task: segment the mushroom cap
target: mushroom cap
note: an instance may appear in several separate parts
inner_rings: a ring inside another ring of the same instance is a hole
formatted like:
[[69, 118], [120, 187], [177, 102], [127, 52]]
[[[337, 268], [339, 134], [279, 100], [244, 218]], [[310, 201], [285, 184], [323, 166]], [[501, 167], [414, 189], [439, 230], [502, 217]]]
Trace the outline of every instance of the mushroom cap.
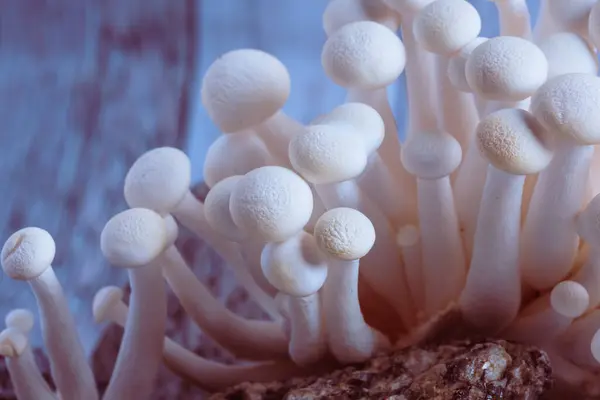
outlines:
[[598, 0], [547, 0], [547, 9], [551, 17], [556, 21], [557, 21], [563, 30], [573, 32], [584, 37], [588, 35], [588, 23], [590, 12]]
[[548, 131], [562, 139], [572, 140], [581, 145], [591, 145], [600, 143], [600, 78], [594, 75], [577, 73], [558, 76], [545, 83], [532, 97], [530, 109], [532, 113]]
[[577, 225], [578, 235], [594, 249], [600, 249], [600, 194], [594, 197], [580, 213], [577, 217]]
[[282, 108], [289, 96], [291, 88], [291, 80], [287, 68], [275, 57], [263, 51], [252, 49], [240, 49], [225, 53], [211, 64], [202, 81], [201, 94], [202, 102], [210, 117], [222, 132], [232, 133], [248, 129], [260, 124], [271, 117]]
[[245, 175], [238, 183], [230, 197], [230, 210], [234, 222], [244, 234], [269, 242], [283, 241], [300, 232], [310, 219], [313, 207], [313, 196], [310, 187], [299, 175], [288, 169], [277, 166], [266, 166], [254, 170]]
[[334, 258], [344, 260], [356, 260], [365, 256], [371, 249], [375, 243], [376, 235], [374, 227], [371, 221], [363, 214], [359, 211], [351, 208], [340, 207], [327, 211], [320, 217], [315, 225], [314, 235], [318, 246], [324, 253]]
[[34, 316], [32, 312], [26, 309], [14, 309], [7, 314], [5, 318], [5, 325], [10, 328], [14, 328], [20, 331], [25, 334], [28, 334], [32, 329], [34, 325]]
[[552, 159], [553, 153], [549, 147], [549, 138], [547, 132], [531, 113], [521, 109], [503, 109], [492, 113], [480, 121], [476, 129], [477, 144], [481, 153], [495, 167], [511, 174], [520, 175], [535, 174], [544, 169]]
[[242, 180], [243, 176], [232, 176], [221, 181], [214, 185], [207, 195], [204, 202], [204, 210], [206, 219], [210, 226], [223, 236], [232, 241], [239, 242], [243, 240], [244, 236], [233, 220], [230, 209], [230, 199], [233, 192], [238, 183]]
[[206, 156], [203, 171], [205, 181], [208, 186], [212, 187], [225, 178], [236, 175], [244, 175], [254, 169], [267, 165], [272, 161], [268, 150], [263, 141], [257, 136], [253, 134], [237, 134], [233, 135], [220, 135], [209, 147]]
[[339, 123], [346, 123], [352, 126], [361, 136], [365, 142], [367, 154], [371, 154], [377, 150], [383, 142], [385, 135], [385, 125], [382, 117], [374, 108], [364, 103], [351, 102], [345, 103], [335, 108], [329, 113], [320, 117], [313, 121], [313, 125], [323, 125]]
[[26, 227], [12, 234], [5, 243], [1, 251], [2, 266], [5, 273], [11, 278], [17, 280], [30, 280], [39, 276], [49, 268], [50, 268], [55, 256], [56, 250], [55, 242], [50, 234], [46, 231], [40, 228], [34, 227]]
[[114, 286], [107, 286], [99, 290], [94, 297], [92, 306], [94, 318], [96, 323], [101, 323], [106, 321], [113, 308], [123, 300], [123, 291], [121, 288]]
[[28, 340], [26, 336], [20, 331], [18, 329], [9, 327], [0, 332], [0, 356], [7, 357], [11, 358], [20, 356], [24, 352], [28, 345]]
[[320, 253], [314, 236], [302, 231], [286, 241], [266, 244], [261, 254], [261, 265], [263, 273], [269, 283], [279, 291], [295, 297], [306, 297], [319, 291], [324, 284], [327, 276], [327, 263]]
[[326, 184], [339, 182], [352, 179], [362, 174], [367, 165], [367, 155], [365, 142], [361, 139], [360, 134], [350, 125], [335, 124], [337, 125], [309, 125], [305, 134], [297, 136], [289, 143], [289, 156], [292, 167], [308, 181], [314, 184]]
[[592, 42], [596, 48], [600, 48], [600, 6], [598, 2], [595, 2], [594, 6], [593, 6], [589, 16], [588, 24], [588, 28], [589, 36]]
[[553, 310], [562, 315], [569, 318], [576, 318], [582, 315], [587, 310], [589, 303], [589, 296], [587, 290], [580, 283], [573, 281], [563, 281], [556, 285], [551, 292], [550, 301]]
[[468, 2], [464, 0], [436, 0], [425, 6], [416, 16], [413, 23], [413, 32], [416, 40], [424, 49], [437, 54], [447, 56], [451, 55], [459, 51], [476, 38], [480, 33], [482, 24], [480, 16], [476, 9]]
[[151, 262], [163, 252], [167, 243], [167, 231], [164, 219], [154, 211], [142, 208], [132, 208], [113, 216], [106, 224], [101, 234], [100, 243], [102, 252], [109, 262], [117, 267], [128, 268], [134, 268], [144, 266]]
[[598, 61], [594, 51], [584, 39], [574, 33], [568, 32], [561, 32], [549, 36], [542, 41], [539, 46], [544, 53], [549, 63], [548, 80], [557, 76], [572, 73], [584, 73], [596, 75], [598, 68]]
[[124, 192], [125, 199], [129, 207], [135, 208], [139, 207], [151, 209], [161, 214], [167, 214], [176, 208], [188, 192], [191, 180], [191, 162], [185, 153], [178, 149], [170, 147], [162, 147], [148, 151], [136, 160], [125, 177]]
[[383, 2], [393, 9], [402, 14], [405, 15], [413, 14], [419, 11], [429, 4], [435, 0], [383, 0]]
[[420, 179], [432, 180], [441, 178], [450, 175], [460, 164], [462, 157], [462, 150], [460, 144], [451, 134], [444, 132], [435, 132], [423, 131], [411, 136], [405, 143], [401, 151], [401, 159], [402, 163], [408, 172]]
[[530, 96], [546, 81], [548, 73], [548, 62], [542, 50], [530, 41], [521, 38], [508, 36], [500, 36], [488, 40], [476, 47], [471, 54], [466, 63], [466, 75], [467, 81], [473, 92], [488, 100], [509, 101], [520, 101]]
[[399, 25], [399, 15], [382, 1], [378, 0], [331, 0], [328, 3], [323, 14], [323, 27], [327, 35], [330, 36], [342, 27], [350, 23], [361, 21], [371, 21], [379, 23], [391, 29]]
[[475, 48], [489, 39], [485, 37], [477, 37], [464, 47], [455, 55], [448, 60], [448, 64], [447, 73], [450, 81], [453, 86], [460, 91], [469, 93], [472, 92], [466, 77], [466, 64], [469, 57]]
[[325, 72], [332, 81], [341, 86], [347, 88], [376, 89], [385, 87], [394, 82], [404, 70], [406, 59], [405, 48], [398, 36], [389, 29], [382, 25], [371, 21], [361, 21], [345, 25], [330, 36], [323, 47], [321, 59]]

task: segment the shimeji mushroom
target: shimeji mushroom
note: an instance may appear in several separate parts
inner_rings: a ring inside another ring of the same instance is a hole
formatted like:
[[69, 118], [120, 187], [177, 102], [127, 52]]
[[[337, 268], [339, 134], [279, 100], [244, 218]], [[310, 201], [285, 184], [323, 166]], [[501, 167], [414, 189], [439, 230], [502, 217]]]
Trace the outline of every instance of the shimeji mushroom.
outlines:
[[150, 150], [137, 159], [129, 170], [125, 178], [124, 191], [125, 199], [130, 207], [139, 207], [151, 209], [162, 215], [171, 214], [183, 225], [203, 240], [217, 252], [234, 271], [237, 281], [245, 287], [257, 303], [274, 318], [278, 317], [272, 301], [255, 282], [248, 271], [237, 245], [231, 242], [214, 231], [205, 218], [204, 205], [195, 198], [189, 189], [191, 178], [191, 164], [187, 155], [178, 149], [166, 147]]
[[422, 260], [421, 237], [419, 230], [415, 225], [404, 225], [398, 231], [396, 238], [397, 243], [401, 250], [404, 264], [404, 270], [406, 277], [407, 283], [415, 310], [418, 320], [424, 310], [425, 302], [425, 287], [422, 266]]
[[42, 229], [34, 227], [28, 227], [20, 230], [11, 235], [2, 248], [1, 256], [3, 271], [13, 279], [27, 281], [35, 294], [40, 312], [43, 337], [50, 361], [52, 375], [63, 400], [98, 399], [98, 394], [96, 388], [95, 380], [90, 367], [87, 363], [82, 345], [77, 334], [75, 322], [71, 314], [62, 288], [51, 265], [54, 258], [56, 249], [54, 240], [48, 232]]
[[572, 0], [568, 1], [560, 0], [546, 0], [549, 14], [551, 15], [553, 20], [560, 26], [562, 30], [572, 32], [584, 37], [587, 37], [588, 33], [588, 22], [591, 11], [597, 0]]
[[600, 303], [600, 230], [596, 222], [600, 219], [600, 195], [597, 195], [577, 217], [577, 232], [581, 239], [585, 241], [590, 247], [590, 252], [587, 259], [584, 264], [574, 275], [572, 279], [578, 282], [584, 286], [588, 292], [589, 296], [589, 308], [592, 309], [597, 307]]
[[[304, 370], [290, 361], [279, 361], [242, 365], [227, 365], [211, 361], [199, 356], [167, 337], [164, 340], [162, 357], [166, 366], [179, 376], [207, 390], [214, 391], [223, 390], [227, 388], [246, 381], [263, 382], [274, 380], [283, 380], [302, 375], [308, 374], [309, 370]], [[122, 300], [124, 294], [120, 288], [108, 286], [103, 288], [96, 293], [93, 304], [94, 317], [98, 323], [111, 322], [122, 327], [127, 325], [129, 309]], [[313, 366], [310, 372], [321, 370]], [[328, 368], [324, 364], [322, 368]]]
[[474, 241], [474, 247], [466, 285], [462, 293], [460, 303], [464, 317], [474, 326], [489, 333], [494, 333], [507, 326], [516, 316], [521, 304], [521, 278], [519, 261], [521, 220], [521, 205], [525, 175], [538, 173], [548, 165], [552, 157], [547, 133], [538, 121], [528, 112], [520, 109], [504, 109], [489, 115], [480, 122], [477, 128], [478, 147], [490, 164], [488, 168], [486, 182], [483, 192]]
[[358, 297], [358, 286], [360, 258], [364, 257], [371, 249], [375, 241], [375, 230], [371, 222], [365, 215], [356, 210], [348, 208], [335, 208], [324, 213], [319, 219], [315, 227], [315, 236], [318, 246], [327, 257], [329, 266], [328, 274], [323, 291], [324, 314], [327, 322], [327, 339], [330, 350], [337, 360], [343, 363], [361, 362], [370, 358], [376, 352], [389, 346], [387, 339], [380, 333], [367, 325], [362, 314]]
[[327, 279], [327, 266], [312, 235], [302, 231], [302, 232], [282, 242], [273, 242], [266, 245], [262, 251], [261, 260], [262, 269], [267, 280], [280, 291], [280, 296], [287, 296], [287, 306], [291, 327], [289, 349], [291, 359], [297, 364], [303, 366], [310, 365], [322, 359], [327, 351], [327, 344], [325, 334], [325, 320], [322, 311], [319, 291]]
[[522, 261], [524, 277], [528, 284], [537, 289], [548, 289], [566, 276], [570, 270], [577, 250], [579, 240], [576, 229], [576, 216], [582, 207], [587, 190], [588, 173], [594, 149], [593, 145], [600, 142], [600, 78], [587, 74], [566, 74], [551, 79], [538, 90], [532, 98], [531, 111], [545, 128], [553, 135], [555, 151], [553, 159], [547, 168], [539, 174], [530, 203], [523, 231], [523, 243]]
[[57, 396], [53, 392], [43, 377], [37, 365], [28, 339], [28, 335], [34, 324], [34, 319], [33, 315], [30, 311], [23, 309], [15, 309], [8, 313], [5, 318], [5, 322], [7, 329], [0, 333], [0, 354], [5, 357], [8, 370], [15, 393], [18, 399], [23, 400], [56, 400]]
[[559, 339], [557, 346], [568, 360], [581, 367], [595, 370], [599, 368], [600, 364], [593, 355], [592, 350], [593, 339], [600, 326], [600, 310], [596, 309], [577, 319], [566, 329]]
[[505, 36], [515, 36], [530, 40], [532, 35], [530, 23], [530, 15], [526, 0], [493, 0], [498, 10], [500, 25], [500, 35]]
[[548, 74], [548, 80], [557, 76], [572, 73], [584, 73], [596, 75], [598, 70], [598, 60], [594, 51], [586, 41], [581, 37], [573, 33], [567, 32], [561, 32], [549, 36], [539, 43], [539, 47], [544, 53], [548, 62], [549, 67]]
[[130, 399], [135, 397], [148, 398], [154, 390], [154, 381], [159, 369], [162, 352], [162, 340], [166, 328], [167, 306], [166, 293], [161, 270], [160, 256], [170, 244], [166, 225], [162, 217], [154, 211], [141, 208], [134, 208], [119, 213], [109, 220], [102, 231], [100, 243], [103, 254], [112, 265], [122, 268], [127, 268], [132, 292], [131, 299], [131, 312], [121, 344], [114, 370], [104, 396], [105, 399]]
[[396, 31], [400, 23], [400, 15], [386, 5], [384, 1], [380, 0], [330, 0], [323, 13], [323, 28], [328, 37], [347, 24], [360, 21], [373, 21], [388, 27], [391, 31]]

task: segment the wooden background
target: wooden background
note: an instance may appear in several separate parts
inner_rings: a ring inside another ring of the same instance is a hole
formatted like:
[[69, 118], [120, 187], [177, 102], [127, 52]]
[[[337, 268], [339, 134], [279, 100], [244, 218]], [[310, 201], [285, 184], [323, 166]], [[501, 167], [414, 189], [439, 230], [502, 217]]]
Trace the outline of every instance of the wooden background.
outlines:
[[[195, 180], [201, 180], [202, 163], [208, 145], [218, 133], [198, 103], [199, 79], [213, 59], [223, 52], [239, 47], [255, 47], [273, 53], [288, 66], [293, 80], [292, 95], [284, 110], [304, 122], [343, 101], [344, 92], [327, 80], [320, 66], [320, 50], [325, 38], [321, 25], [321, 14], [327, 0], [0, 0], [0, 191], [0, 241], [21, 227], [33, 225], [45, 228], [55, 237], [57, 244], [56, 271], [64, 285], [87, 350], [93, 347], [99, 331], [91, 320], [91, 297], [103, 284], [124, 284], [125, 273], [105, 264], [97, 242], [103, 225], [111, 216], [125, 207], [122, 195], [123, 178], [130, 164], [147, 149], [167, 145], [185, 148], [193, 161]], [[12, 281], [5, 277], [0, 284], [0, 317], [14, 307], [36, 308], [27, 284]], [[481, 0], [475, 2], [485, 20], [483, 35], [495, 34], [497, 27], [493, 2]], [[225, 300], [232, 296], [233, 285], [228, 276], [212, 271], [214, 291]], [[400, 126], [404, 126], [403, 85], [401, 80], [390, 92]], [[200, 276], [210, 269], [211, 252], [203, 249], [196, 259]]]

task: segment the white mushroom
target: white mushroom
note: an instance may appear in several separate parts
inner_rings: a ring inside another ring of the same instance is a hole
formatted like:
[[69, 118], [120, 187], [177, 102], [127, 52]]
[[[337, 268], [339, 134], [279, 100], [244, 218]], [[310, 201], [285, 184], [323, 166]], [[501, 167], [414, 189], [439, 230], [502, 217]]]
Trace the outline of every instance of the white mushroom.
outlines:
[[557, 22], [564, 30], [586, 37], [588, 34], [588, 21], [592, 8], [597, 2], [597, 0], [571, 0], [567, 1], [561, 0], [546, 0], [547, 4], [548, 10], [553, 20]]
[[585, 287], [589, 295], [589, 308], [592, 309], [597, 307], [600, 303], [600, 230], [597, 223], [600, 217], [600, 196], [597, 195], [577, 217], [577, 232], [581, 239], [585, 241], [590, 247], [590, 251], [587, 259], [583, 265], [574, 275], [572, 279], [578, 282]]
[[521, 217], [521, 205], [525, 175], [537, 173], [546, 167], [552, 158], [552, 153], [549, 149], [549, 139], [545, 130], [529, 112], [518, 109], [504, 109], [491, 114], [481, 121], [477, 128], [478, 147], [490, 164], [480, 206], [474, 242], [474, 249], [465, 288], [462, 293], [460, 303], [464, 317], [474, 326], [489, 333], [494, 333], [507, 326], [516, 316], [521, 304], [521, 281], [519, 264]]
[[77, 333], [75, 322], [71, 314], [62, 288], [51, 266], [56, 250], [54, 241], [48, 232], [39, 228], [29, 227], [18, 231], [11, 235], [2, 249], [1, 256], [3, 270], [12, 279], [28, 281], [36, 297], [40, 311], [43, 337], [50, 361], [52, 375], [63, 400], [98, 399], [95, 380], [90, 367], [87, 363], [83, 349]]
[[548, 61], [549, 68], [548, 75], [548, 80], [557, 76], [572, 73], [586, 73], [596, 75], [598, 70], [598, 60], [594, 51], [586, 41], [576, 34], [568, 32], [561, 32], [549, 36], [539, 43], [539, 47], [544, 53]]
[[530, 15], [526, 0], [493, 0], [498, 10], [500, 25], [500, 35], [505, 36], [515, 36], [530, 40], [532, 35], [530, 23]]
[[587, 187], [588, 172], [593, 152], [593, 144], [600, 143], [600, 78], [586, 74], [568, 74], [553, 78], [540, 88], [532, 98], [531, 112], [554, 137], [555, 154], [553, 159], [547, 168], [540, 173], [531, 199], [523, 231], [523, 248], [522, 261], [524, 277], [531, 286], [538, 289], [550, 288], [565, 277], [571, 268], [578, 245], [575, 218], [582, 207]]
[[586, 368], [597, 369], [600, 365], [592, 353], [592, 349], [593, 339], [600, 327], [600, 310], [594, 310], [580, 318], [576, 319], [561, 336], [559, 342], [559, 347], [562, 354], [565, 354], [566, 358], [581, 367]]
[[425, 303], [425, 286], [422, 267], [422, 259], [421, 236], [419, 229], [413, 225], [404, 225], [397, 232], [396, 240], [401, 250], [404, 267], [407, 283], [415, 309], [415, 313], [418, 315], [424, 311]]
[[348, 208], [335, 208], [324, 213], [318, 221], [315, 227], [315, 238], [320, 249], [328, 258], [329, 267], [327, 279], [323, 291], [324, 312], [327, 323], [327, 337], [330, 350], [337, 360], [343, 363], [361, 362], [370, 358], [375, 352], [388, 345], [387, 339], [380, 333], [367, 325], [362, 314], [358, 298], [358, 283], [360, 258], [364, 257], [371, 249], [375, 241], [375, 230], [372, 224], [365, 215], [356, 210]]

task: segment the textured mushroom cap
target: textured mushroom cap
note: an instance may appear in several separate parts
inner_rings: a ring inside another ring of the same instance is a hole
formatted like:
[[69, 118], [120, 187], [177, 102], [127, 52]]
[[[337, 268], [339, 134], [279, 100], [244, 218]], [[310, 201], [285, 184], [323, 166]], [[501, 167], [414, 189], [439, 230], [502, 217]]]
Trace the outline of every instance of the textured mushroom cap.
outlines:
[[28, 339], [22, 332], [17, 329], [9, 327], [0, 332], [0, 356], [7, 357], [11, 358], [20, 356], [25, 350], [28, 344]]
[[472, 90], [468, 83], [466, 76], [466, 63], [469, 57], [475, 48], [489, 39], [484, 37], [477, 37], [472, 41], [461, 49], [458, 54], [451, 57], [448, 62], [447, 74], [452, 85], [457, 89], [464, 92], [470, 93]]
[[318, 248], [314, 236], [302, 231], [286, 241], [266, 244], [261, 254], [261, 265], [263, 273], [269, 283], [279, 291], [295, 297], [304, 297], [318, 292], [325, 282], [327, 275], [327, 265]]
[[397, 35], [389, 29], [382, 25], [371, 21], [361, 21], [348, 24], [344, 26], [331, 35], [324, 45], [321, 58], [323, 67], [329, 78], [340, 86], [348, 88], [375, 89], [387, 86], [396, 80], [404, 70], [406, 59], [405, 48]]
[[520, 101], [530, 96], [546, 81], [548, 73], [548, 62], [544, 54], [536, 45], [529, 41], [518, 37], [500, 36], [488, 40], [475, 48], [468, 59], [466, 65], [466, 75], [467, 81], [473, 92], [488, 100], [511, 101]]
[[448, 56], [457, 52], [476, 38], [479, 34], [481, 30], [481, 19], [476, 9], [468, 2], [464, 0], [437, 0], [425, 6], [417, 15], [413, 24], [413, 31], [416, 41], [425, 49], [436, 54]]
[[600, 143], [600, 78], [594, 75], [578, 73], [562, 75], [551, 79], [538, 90], [532, 97], [530, 109], [532, 113], [548, 131], [560, 138], [572, 140], [581, 145], [590, 145]]
[[266, 166], [254, 170], [245, 175], [238, 183], [230, 198], [230, 210], [234, 222], [244, 234], [269, 242], [284, 241], [301, 231], [311, 217], [313, 206], [313, 199], [312, 192], [309, 186], [300, 176], [288, 169], [276, 166]]
[[540, 48], [544, 53], [549, 63], [548, 80], [560, 75], [572, 73], [584, 73], [596, 75], [598, 68], [598, 61], [593, 50], [584, 39], [577, 35], [569, 32], [562, 32], [551, 35], [543, 40], [539, 45]]
[[588, 22], [589, 16], [593, 6], [596, 4], [597, 0], [547, 0], [547, 8], [549, 13], [554, 20], [559, 22], [559, 24], [563, 30], [570, 31], [582, 36], [587, 36]]
[[101, 323], [107, 321], [112, 309], [123, 300], [123, 290], [115, 286], [108, 286], [99, 290], [94, 297], [92, 306], [94, 318], [96, 323]]
[[138, 207], [151, 209], [161, 214], [170, 213], [182, 200], [189, 190], [191, 179], [191, 162], [185, 153], [178, 149], [169, 147], [162, 147], [148, 151], [136, 160], [125, 177], [124, 192], [125, 199], [130, 208]]
[[287, 69], [277, 58], [260, 50], [248, 49], [241, 49], [227, 52], [217, 59], [208, 69], [202, 81], [201, 93], [202, 103], [211, 118], [221, 131], [229, 133], [236, 132], [256, 126], [271, 117], [282, 108], [289, 96], [291, 88], [291, 80]]
[[370, 154], [378, 149], [384, 140], [385, 134], [385, 126], [382, 116], [372, 107], [363, 103], [351, 103], [342, 104], [334, 109], [329, 113], [320, 117], [313, 121], [313, 125], [323, 125], [339, 123], [347, 123], [353, 127], [361, 136], [365, 142], [367, 154]]
[[56, 251], [55, 243], [51, 235], [45, 230], [35, 227], [27, 227], [12, 234], [5, 243], [1, 251], [2, 266], [4, 271], [10, 278], [18, 280], [30, 280], [36, 278], [49, 268], [54, 259]]
[[588, 204], [584, 210], [577, 216], [577, 227], [579, 236], [593, 248], [596, 249], [600, 249], [600, 195], [596, 195]]
[[595, 5], [593, 6], [589, 16], [588, 24], [588, 28], [589, 36], [592, 42], [596, 48], [600, 48], [600, 6], [598, 2], [595, 2]]
[[237, 134], [235, 135], [221, 135], [210, 145], [206, 155], [203, 172], [205, 181], [208, 186], [212, 187], [225, 178], [236, 175], [244, 175], [254, 169], [270, 164], [272, 160], [267, 148], [262, 140], [254, 134]]
[[384, 0], [384, 3], [388, 4], [391, 8], [402, 14], [413, 14], [419, 11], [423, 8], [435, 0]]
[[350, 23], [361, 21], [372, 21], [390, 27], [398, 27], [400, 16], [382, 1], [378, 0], [331, 0], [327, 5], [323, 14], [323, 27], [328, 37], [342, 27]]
[[212, 187], [205, 198], [204, 205], [205, 216], [207, 221], [213, 229], [230, 240], [239, 242], [245, 237], [232, 219], [230, 208], [230, 198], [235, 188], [242, 178], [242, 176], [232, 176], [221, 181]]
[[27, 335], [32, 329], [34, 325], [34, 317], [32, 312], [26, 309], [14, 309], [7, 314], [5, 318], [5, 325], [10, 328], [14, 328]]
[[305, 134], [297, 136], [289, 143], [289, 156], [292, 167], [308, 181], [315, 184], [327, 184], [352, 179], [362, 174], [367, 164], [367, 157], [366, 146], [359, 134], [351, 125], [316, 125], [308, 126]]
[[522, 109], [503, 109], [490, 114], [479, 123], [476, 129], [477, 144], [481, 153], [497, 168], [511, 174], [520, 175], [535, 174], [544, 169], [550, 162], [553, 154], [549, 147], [549, 137], [547, 132], [534, 116]]
[[315, 226], [314, 234], [318, 247], [326, 254], [332, 257], [343, 260], [355, 260], [364, 257], [371, 249], [375, 243], [376, 235], [374, 227], [371, 221], [362, 213], [354, 209], [341, 207], [330, 210], [324, 213], [318, 220]]
[[458, 141], [451, 134], [444, 132], [418, 132], [407, 140], [401, 151], [401, 160], [407, 171], [420, 179], [438, 179], [450, 175], [460, 164], [462, 157], [462, 150]]
[[141, 267], [149, 263], [162, 253], [166, 246], [167, 234], [166, 226], [162, 217], [154, 211], [142, 208], [132, 208], [116, 215], [109, 220], [102, 231], [100, 241], [101, 249], [104, 255], [110, 263], [118, 267], [129, 268]]
[[551, 292], [550, 300], [552, 308], [558, 313], [569, 318], [576, 318], [582, 315], [587, 310], [589, 303], [589, 296], [587, 290], [580, 283], [573, 281], [563, 281], [556, 285]]

